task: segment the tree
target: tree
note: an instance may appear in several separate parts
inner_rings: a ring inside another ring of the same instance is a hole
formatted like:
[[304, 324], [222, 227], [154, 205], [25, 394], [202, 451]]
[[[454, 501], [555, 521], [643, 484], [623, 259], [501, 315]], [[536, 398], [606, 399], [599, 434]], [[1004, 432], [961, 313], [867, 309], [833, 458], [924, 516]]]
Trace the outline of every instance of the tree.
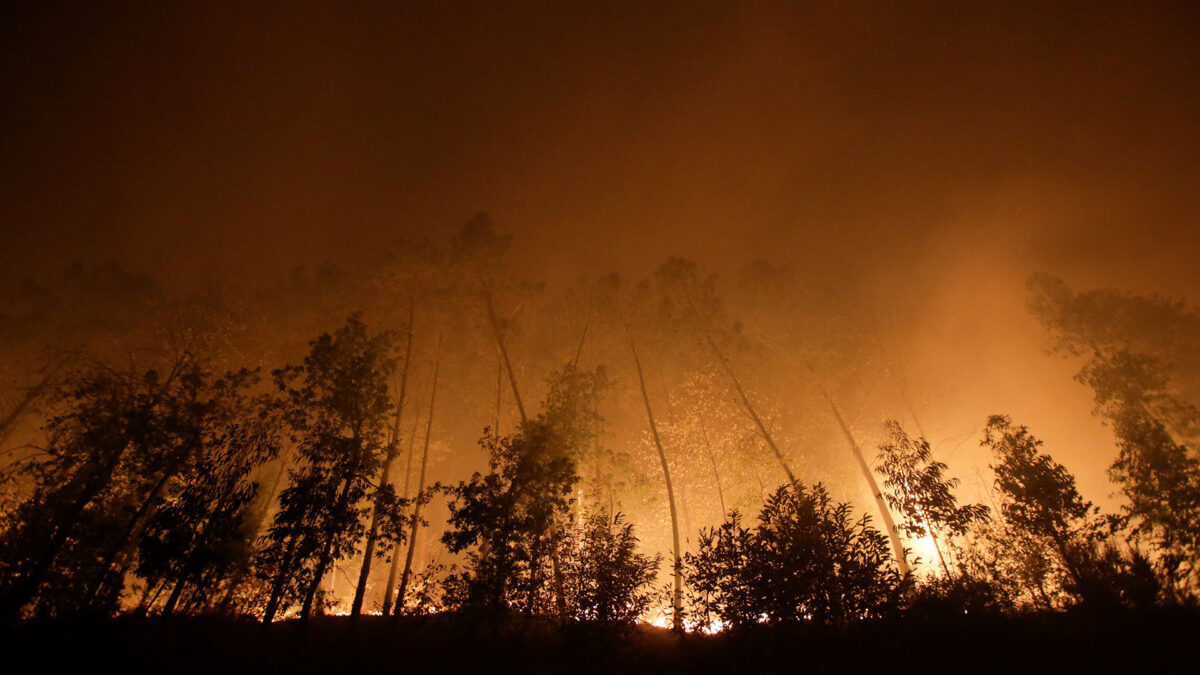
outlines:
[[673, 629], [680, 632], [683, 628], [683, 560], [681, 552], [679, 523], [674, 490], [669, 466], [653, 413], [646, 387], [643, 370], [629, 326], [627, 322], [625, 326], [628, 335], [631, 353], [634, 361], [640, 389], [652, 438], [661, 464], [668, 501], [672, 531], [672, 571], [673, 575], [672, 614]]
[[835, 625], [885, 614], [894, 606], [904, 580], [892, 565], [888, 537], [871, 527], [869, 515], [854, 518], [849, 503], [835, 503], [821, 484], [810, 487], [790, 485], [781, 486], [765, 503], [753, 528], [743, 526], [740, 514], [732, 511], [721, 526], [700, 531], [698, 553], [688, 555], [689, 575], [702, 615], [736, 627], [760, 623], [811, 622]]
[[959, 506], [952, 490], [958, 485], [958, 479], [944, 477], [947, 464], [933, 460], [930, 444], [923, 438], [910, 438], [896, 420], [887, 420], [884, 425], [890, 440], [879, 446], [876, 470], [885, 477], [883, 484], [887, 490], [886, 501], [903, 516], [902, 526], [909, 537], [930, 536], [946, 577], [952, 577], [939, 541], [939, 532], [953, 536], [962, 536], [973, 523], [990, 521], [990, 511], [986, 506], [975, 504]]
[[590, 511], [581, 524], [577, 537], [578, 541], [567, 558], [569, 601], [572, 616], [576, 621], [631, 625], [641, 616], [650, 605], [651, 595], [647, 588], [654, 578], [661, 561], [661, 555], [653, 558], [637, 552], [638, 540], [634, 533], [632, 524], [625, 522], [621, 513], [611, 517], [602, 506]]
[[303, 364], [275, 371], [276, 382], [285, 396], [286, 415], [297, 449], [298, 466], [289, 471], [291, 485], [280, 494], [280, 507], [256, 563], [260, 574], [270, 581], [271, 590], [263, 618], [265, 623], [272, 621], [279, 610], [301, 601], [301, 617], [306, 617], [312, 610], [321, 580], [334, 560], [354, 555], [365, 531], [362, 522], [370, 513], [371, 477], [377, 473], [386, 449], [390, 404], [387, 380], [394, 367], [394, 336], [387, 332], [370, 335], [358, 316], [352, 316], [335, 334], [323, 334], [310, 343], [311, 350]]
[[425, 489], [425, 483], [433, 425], [441, 352], [441, 336], [435, 356], [431, 388], [429, 408], [419, 475], [416, 492], [418, 497], [413, 502], [407, 551], [396, 602], [397, 616], [401, 614], [404, 608], [415, 549], [418, 530], [421, 524], [420, 509], [423, 503], [422, 494]]
[[1054, 558], [1067, 577], [1058, 583], [1062, 589], [1080, 601], [1091, 604], [1146, 604], [1146, 586], [1155, 586], [1153, 575], [1147, 576], [1143, 557], [1135, 550], [1129, 555], [1115, 548], [1109, 540], [1117, 525], [1116, 519], [1102, 516], [1092, 503], [1083, 499], [1076, 488], [1074, 476], [1063, 466], [1041, 451], [1042, 443], [1023, 426], [1014, 426], [1008, 416], [992, 415], [988, 420], [982, 444], [991, 449], [999, 463], [993, 465], [996, 487], [1001, 496], [1001, 512], [1006, 522], [1029, 541], [1040, 544], [1046, 558]]
[[172, 588], [161, 611], [165, 614], [173, 614], [187, 590], [191, 590], [192, 605], [210, 608], [223, 582], [228, 582], [226, 592], [232, 591], [231, 584], [249, 567], [253, 543], [251, 505], [260, 485], [249, 478], [253, 470], [278, 455], [277, 420], [265, 410], [259, 419], [240, 419], [221, 429], [219, 438], [207, 444], [204, 451], [163, 499], [148, 522], [145, 537], [140, 541], [137, 572], [145, 581], [147, 595], [157, 588]]
[[177, 355], [163, 376], [158, 369], [119, 371], [101, 363], [70, 372], [52, 401], [56, 413], [46, 425], [47, 444], [42, 454], [32, 456], [22, 469], [33, 484], [33, 492], [20, 506], [4, 536], [3, 577], [0, 594], [9, 617], [35, 601], [37, 613], [62, 614], [88, 610], [111, 613], [123, 589], [126, 573], [150, 522], [170, 492], [199, 485], [213, 477], [195, 470], [206, 459], [230, 451], [229, 430], [252, 423], [259, 410], [243, 396], [253, 382], [253, 374], [245, 371], [216, 378], [187, 351]]
[[475, 473], [470, 480], [451, 489], [449, 529], [441, 538], [452, 553], [467, 552], [467, 571], [449, 576], [447, 598], [452, 606], [500, 614], [510, 606], [525, 614], [547, 614], [549, 606], [545, 561], [559, 545], [557, 524], [570, 514], [570, 496], [577, 477], [573, 459], [551, 425], [540, 419], [524, 423], [517, 434], [497, 438], [487, 429], [479, 444], [489, 453], [489, 473]]
[[[408, 376], [412, 357], [413, 335], [413, 319], [415, 312], [416, 293], [415, 289], [410, 299], [408, 318], [406, 329], [406, 343], [398, 396], [393, 417], [393, 423], [387, 445], [385, 455], [380, 467], [374, 498], [371, 521], [367, 534], [359, 577], [351, 607], [351, 616], [358, 616], [362, 607], [374, 557], [379, 530], [389, 506], [395, 503], [395, 489], [390, 484], [391, 468], [400, 447], [400, 427], [407, 390]], [[390, 604], [390, 597], [385, 600], [385, 608]], [[387, 593], [390, 595], [391, 586], [389, 582]]]
[[1083, 499], [1076, 489], [1074, 478], [1066, 468], [1041, 451], [1042, 442], [1031, 434], [1026, 426], [1014, 426], [1007, 416], [994, 415], [988, 418], [983, 445], [991, 449], [999, 463], [990, 466], [995, 473], [995, 485], [1004, 499], [1000, 510], [1007, 520], [1034, 535], [1052, 540], [1067, 565], [1066, 542], [1085, 525], [1084, 521], [1093, 511], [1093, 505]]
[[1067, 356], [1087, 358], [1075, 378], [1093, 389], [1096, 414], [1110, 424], [1118, 440], [1119, 454], [1109, 469], [1128, 501], [1124, 511], [1134, 526], [1131, 534], [1136, 539], [1149, 539], [1156, 552], [1158, 565], [1175, 593], [1194, 593], [1200, 585], [1196, 532], [1200, 532], [1200, 457], [1195, 453], [1200, 436], [1200, 316], [1180, 303], [1155, 296], [1143, 297], [1107, 290], [1074, 293], [1062, 280], [1038, 275], [1031, 279], [1031, 308], [1050, 332], [1052, 351]]
[[1169, 589], [1179, 595], [1186, 595], [1200, 588], [1200, 492], [1200, 466], [1190, 454], [1188, 447], [1175, 442], [1163, 424], [1155, 419], [1129, 411], [1116, 420], [1116, 432], [1119, 439], [1119, 453], [1110, 468], [1110, 477], [1121, 486], [1128, 501], [1127, 513], [1133, 520], [1133, 537], [1149, 539], [1154, 549], [1160, 553], [1158, 562]]

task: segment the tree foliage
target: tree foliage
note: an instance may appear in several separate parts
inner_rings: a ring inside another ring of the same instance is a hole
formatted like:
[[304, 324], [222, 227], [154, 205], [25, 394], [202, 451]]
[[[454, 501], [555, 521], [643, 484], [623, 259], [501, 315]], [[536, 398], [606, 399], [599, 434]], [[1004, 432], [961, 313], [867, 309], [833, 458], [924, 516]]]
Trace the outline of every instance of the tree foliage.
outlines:
[[441, 538], [452, 553], [467, 552], [468, 571], [451, 576], [449, 597], [455, 606], [492, 612], [513, 608], [525, 614], [548, 614], [551, 600], [548, 564], [554, 548], [562, 545], [561, 530], [554, 526], [566, 519], [570, 511], [572, 490], [577, 478], [571, 453], [553, 426], [540, 419], [526, 422], [518, 433], [498, 438], [487, 431], [479, 443], [489, 456], [489, 473], [475, 473], [470, 480], [451, 489], [449, 529]]
[[703, 618], [719, 620], [731, 626], [792, 622], [840, 623], [880, 616], [894, 609], [903, 580], [893, 566], [888, 537], [871, 527], [867, 514], [854, 519], [850, 504], [834, 502], [821, 483], [809, 488], [801, 485], [798, 493], [790, 484], [781, 487], [767, 499], [753, 527], [744, 527], [740, 514], [732, 511], [722, 525], [701, 531], [697, 553], [688, 555], [689, 577]]
[[[884, 422], [890, 440], [879, 446], [876, 470], [885, 476], [883, 483], [889, 505], [901, 513], [903, 520], [901, 526], [910, 537], [930, 535], [937, 547], [939, 558], [943, 555], [939, 535], [946, 538], [944, 543], [950, 544], [948, 537], [962, 536], [973, 523], [990, 521], [990, 508], [979, 504], [959, 505], [953, 491], [959, 483], [958, 479], [944, 476], [948, 465], [934, 460], [929, 443], [923, 438], [910, 438], [896, 420]], [[950, 571], [943, 557], [942, 564], [948, 576]]]
[[371, 335], [359, 317], [353, 316], [334, 334], [325, 333], [310, 343], [311, 351], [302, 364], [275, 371], [276, 382], [284, 395], [285, 416], [297, 447], [297, 465], [289, 471], [290, 484], [280, 495], [280, 506], [256, 562], [259, 574], [270, 581], [271, 593], [263, 620], [270, 622], [279, 610], [302, 601], [301, 615], [307, 615], [314, 605], [319, 583], [334, 561], [354, 554], [365, 530], [362, 520], [368, 515], [371, 479], [376, 473], [384, 453], [391, 407], [387, 384], [394, 366], [395, 339], [388, 331]]
[[639, 552], [633, 524], [626, 522], [621, 513], [611, 517], [605, 509], [597, 508], [590, 511], [577, 528], [567, 564], [569, 583], [569, 605], [573, 620], [580, 621], [630, 625], [642, 616], [653, 600], [649, 587], [661, 563], [661, 556], [652, 557]]

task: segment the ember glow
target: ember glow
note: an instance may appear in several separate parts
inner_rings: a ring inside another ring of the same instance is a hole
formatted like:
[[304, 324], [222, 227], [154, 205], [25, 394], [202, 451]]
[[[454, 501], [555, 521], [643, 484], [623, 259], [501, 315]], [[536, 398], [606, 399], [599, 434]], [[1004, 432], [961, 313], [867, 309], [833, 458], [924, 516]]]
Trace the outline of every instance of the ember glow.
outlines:
[[[1200, 597], [1200, 3], [712, 2], [284, 3], [22, 3], [0, 20], [0, 487], [0, 626], [73, 643], [58, 623], [126, 616], [131, 633], [203, 616], [236, 634], [250, 621], [272, 636], [350, 625], [366, 641], [390, 628], [443, 670], [456, 664], [435, 649], [447, 635], [524, 636], [546, 660], [560, 657], [538, 640], [620, 634], [638, 652], [672, 640], [668, 671], [710, 648], [717, 661], [768, 634], [787, 644], [769, 657], [799, 663], [791, 635], [865, 659], [836, 662], [857, 671], [881, 670], [861, 644], [908, 644], [912, 635], [937, 635], [971, 656], [980, 616], [1019, 640], [1058, 645], [1053, 630], [1113, 649], [1191, 626]], [[1125, 640], [1098, 638], [1088, 616], [1147, 631]]]

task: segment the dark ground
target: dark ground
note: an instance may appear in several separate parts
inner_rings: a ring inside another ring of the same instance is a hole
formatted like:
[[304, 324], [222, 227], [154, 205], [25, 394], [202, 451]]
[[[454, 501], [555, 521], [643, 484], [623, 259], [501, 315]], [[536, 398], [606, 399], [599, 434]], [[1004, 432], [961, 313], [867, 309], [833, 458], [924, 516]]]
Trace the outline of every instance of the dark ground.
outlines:
[[377, 617], [363, 617], [353, 626], [347, 617], [316, 618], [305, 624], [285, 621], [266, 628], [253, 622], [211, 618], [137, 619], [33, 622], [0, 633], [1, 673], [371, 673], [622, 673], [935, 672], [1195, 672], [1200, 631], [1200, 613], [1164, 610], [1152, 612], [1079, 613], [916, 622], [892, 621], [863, 624], [847, 630], [776, 628], [712, 636], [674, 635], [663, 629], [640, 627], [624, 632], [574, 626], [559, 631], [538, 623], [498, 629], [452, 617], [408, 618], [399, 623]]

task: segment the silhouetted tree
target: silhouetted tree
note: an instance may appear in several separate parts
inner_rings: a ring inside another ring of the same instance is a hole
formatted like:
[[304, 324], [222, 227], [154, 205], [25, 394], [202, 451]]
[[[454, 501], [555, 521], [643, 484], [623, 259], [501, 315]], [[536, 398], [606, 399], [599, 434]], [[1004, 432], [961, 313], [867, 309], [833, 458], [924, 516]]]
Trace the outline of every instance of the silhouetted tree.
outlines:
[[959, 506], [953, 492], [959, 480], [943, 476], [948, 465], [934, 460], [929, 443], [923, 438], [910, 438], [896, 420], [887, 420], [884, 425], [890, 439], [879, 446], [876, 468], [885, 478], [883, 482], [888, 503], [903, 516], [902, 526], [909, 537], [930, 536], [946, 577], [952, 576], [941, 547], [944, 541], [939, 541], [939, 532], [944, 536], [962, 536], [973, 522], [988, 522], [990, 511], [986, 506], [975, 504]]
[[1031, 306], [1051, 334], [1053, 352], [1087, 359], [1076, 377], [1095, 392], [1095, 413], [1111, 425], [1118, 439], [1119, 455], [1110, 467], [1110, 476], [1117, 482], [1128, 500], [1125, 511], [1134, 526], [1131, 533], [1135, 541], [1148, 540], [1155, 551], [1158, 565], [1174, 594], [1194, 595], [1200, 587], [1200, 555], [1196, 533], [1200, 531], [1200, 460], [1195, 451], [1200, 438], [1200, 317], [1182, 304], [1155, 296], [1143, 297], [1107, 290], [1074, 293], [1062, 280], [1037, 275], [1030, 280]]
[[441, 352], [441, 336], [439, 341], [434, 361], [429, 408], [418, 480], [416, 490], [418, 497], [414, 500], [411, 517], [409, 521], [408, 546], [396, 601], [397, 616], [401, 614], [404, 608], [416, 545], [418, 529], [422, 523], [420, 512], [423, 502], [421, 496], [425, 489], [426, 472], [428, 467], [429, 451], [432, 434]]
[[[451, 488], [450, 529], [441, 537], [452, 553], [467, 551], [468, 570], [448, 578], [448, 600], [459, 607], [484, 609], [492, 612], [511, 606], [527, 614], [546, 614], [551, 595], [560, 618], [566, 614], [565, 581], [562, 577], [560, 553], [577, 476], [576, 468], [581, 449], [589, 447], [604, 420], [596, 412], [596, 404], [607, 385], [603, 369], [587, 373], [570, 364], [550, 377], [550, 389], [538, 418], [525, 421], [514, 435], [497, 437], [487, 429], [479, 444], [488, 452], [490, 471]], [[546, 578], [545, 562], [551, 559], [551, 579]], [[548, 595], [546, 585], [548, 581], [553, 585]]]
[[57, 413], [46, 425], [47, 443], [44, 454], [33, 456], [23, 469], [34, 485], [33, 493], [20, 506], [4, 536], [4, 579], [0, 593], [10, 617], [39, 596], [38, 611], [42, 613], [69, 613], [86, 608], [109, 613], [120, 596], [132, 556], [168, 493], [210, 478], [194, 471], [205, 458], [228, 451], [227, 436], [230, 429], [252, 421], [259, 410], [245, 401], [244, 392], [254, 378], [248, 371], [216, 379], [187, 352], [175, 358], [165, 377], [156, 370], [121, 372], [101, 364], [70, 374], [52, 402]]
[[569, 605], [575, 621], [611, 623], [630, 625], [636, 621], [650, 605], [652, 598], [648, 589], [661, 561], [661, 556], [651, 557], [637, 552], [638, 540], [634, 533], [632, 524], [625, 522], [621, 513], [611, 518], [606, 510], [601, 507], [590, 511], [581, 524], [574, 547], [566, 557]]
[[812, 487], [783, 485], [765, 503], [753, 528], [743, 526], [740, 514], [733, 511], [721, 526], [700, 531], [699, 552], [688, 556], [689, 576], [702, 616], [736, 626], [764, 623], [799, 622], [840, 623], [882, 615], [894, 608], [903, 579], [893, 566], [888, 538], [870, 526], [867, 514], [854, 520], [850, 504], [834, 502], [821, 484]]
[[[413, 335], [413, 320], [415, 312], [416, 293], [415, 289], [410, 299], [408, 319], [406, 330], [406, 343], [398, 395], [391, 429], [387, 444], [384, 458], [381, 464], [374, 497], [375, 504], [372, 511], [371, 521], [367, 533], [360, 573], [351, 607], [351, 616], [358, 616], [361, 611], [374, 557], [379, 530], [389, 505], [395, 503], [396, 493], [394, 488], [390, 483], [391, 468], [400, 447], [400, 428], [407, 389], [408, 378], [412, 357]], [[385, 600], [385, 607], [390, 606], [390, 597]], [[391, 586], [389, 582], [387, 593], [391, 593]]]
[[1200, 587], [1200, 465], [1187, 446], [1176, 443], [1161, 422], [1130, 410], [1115, 421], [1120, 453], [1110, 468], [1110, 476], [1120, 486], [1128, 501], [1127, 512], [1133, 523], [1133, 535], [1140, 539], [1148, 539], [1159, 554], [1158, 563], [1169, 589], [1179, 596], [1195, 595]]
[[1102, 516], [1092, 503], [1083, 499], [1076, 488], [1073, 475], [1041, 450], [1042, 443], [1023, 426], [1015, 426], [1008, 417], [995, 415], [988, 418], [983, 445], [990, 448], [999, 462], [992, 466], [996, 476], [995, 483], [1002, 500], [1000, 510], [1006, 522], [1033, 542], [1042, 542], [1045, 555], [1054, 557], [1066, 574], [1061, 587], [1080, 601], [1093, 604], [1146, 604], [1147, 593], [1153, 597], [1155, 581], [1152, 574], [1148, 576], [1145, 561], [1136, 550], [1127, 554], [1114, 547], [1110, 539], [1118, 519]]
[[171, 589], [162, 609], [164, 614], [174, 613], [189, 586], [192, 590], [192, 605], [209, 608], [217, 598], [223, 583], [241, 575], [249, 566], [254, 538], [250, 507], [259, 487], [250, 477], [254, 469], [278, 455], [277, 419], [265, 409], [239, 396], [233, 404], [246, 412], [263, 411], [258, 418], [238, 416], [214, 431], [213, 437], [176, 485], [169, 490], [147, 524], [145, 536], [139, 544], [138, 575], [145, 580], [147, 593], [163, 584]]
[[497, 438], [487, 430], [479, 443], [489, 455], [489, 474], [475, 473], [471, 479], [451, 489], [449, 529], [441, 538], [452, 553], [467, 552], [467, 571], [449, 576], [447, 599], [455, 607], [500, 613], [510, 606], [526, 614], [545, 614], [549, 610], [545, 561], [559, 544], [555, 523], [569, 516], [571, 492], [576, 481], [575, 463], [553, 426], [539, 419], [524, 423], [517, 434]]
[[280, 507], [255, 566], [270, 581], [271, 591], [262, 620], [269, 623], [280, 609], [302, 602], [301, 616], [307, 616], [313, 607], [319, 585], [333, 561], [353, 555], [365, 529], [362, 522], [373, 506], [366, 499], [386, 448], [390, 404], [387, 381], [394, 367], [394, 336], [387, 332], [371, 335], [356, 315], [334, 334], [325, 334], [310, 343], [312, 349], [302, 365], [275, 371], [277, 383], [286, 396], [287, 416], [298, 449], [298, 466], [290, 471], [290, 486], [280, 495]]

